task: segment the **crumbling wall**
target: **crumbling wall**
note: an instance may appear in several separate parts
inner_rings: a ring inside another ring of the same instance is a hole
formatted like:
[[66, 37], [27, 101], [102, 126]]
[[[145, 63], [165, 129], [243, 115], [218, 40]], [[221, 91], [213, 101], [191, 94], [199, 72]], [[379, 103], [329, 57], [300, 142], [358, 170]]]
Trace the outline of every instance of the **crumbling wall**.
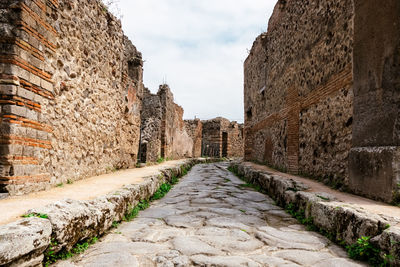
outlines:
[[139, 161], [142, 162], [156, 162], [161, 156], [161, 123], [163, 115], [163, 110], [161, 105], [161, 101], [158, 95], [151, 94], [150, 91], [146, 90], [144, 95], [142, 104], [141, 121], [141, 136], [140, 140]]
[[243, 135], [243, 130], [244, 126], [243, 124], [239, 124], [236, 122], [231, 122], [228, 129], [228, 157], [243, 157], [244, 149], [244, 145], [243, 140], [244, 142]]
[[219, 117], [214, 119], [205, 121], [202, 122], [203, 126], [202, 139], [202, 155], [212, 157], [243, 157], [243, 125], [239, 124], [236, 122], [231, 122], [224, 118]]
[[143, 100], [143, 109], [141, 113], [142, 120], [140, 152], [139, 152], [141, 162], [154, 162], [161, 158], [167, 159], [178, 159], [192, 157], [193, 153], [193, 140], [187, 132], [185, 126], [183, 119], [183, 108], [174, 103], [173, 95], [168, 85], [160, 85], [157, 94], [152, 94], [147, 90]]
[[142, 79], [142, 64], [141, 55], [123, 34], [119, 21], [109, 13], [99, 1], [89, 0], [78, 1], [58, 0], [7, 0], [1, 2], [2, 16], [0, 61], [1, 97], [1, 178], [2, 190], [13, 194], [17, 194], [44, 189], [51, 185], [104, 173], [109, 169], [131, 167], [136, 163], [139, 139], [141, 96], [143, 90]]
[[186, 120], [184, 121], [186, 129], [186, 131], [193, 141], [193, 157], [201, 157], [201, 153], [202, 135], [203, 127], [202, 122], [198, 119], [194, 119], [196, 120]]
[[182, 107], [174, 103], [175, 112], [173, 114], [173, 123], [167, 126], [170, 130], [166, 132], [172, 132], [172, 139], [171, 137], [172, 149], [171, 154], [167, 154], [167, 157], [174, 159], [188, 158], [193, 157], [193, 148], [194, 140], [190, 136], [186, 130], [185, 124], [183, 119], [183, 115], [184, 111]]
[[353, 4], [352, 0], [336, 1], [312, 1], [288, 0], [278, 2], [269, 23], [268, 31], [257, 38], [245, 63], [245, 159], [263, 162], [296, 173], [325, 178], [331, 182], [339, 185], [348, 182], [347, 158], [351, 146], [353, 97], [352, 80], [353, 17]]

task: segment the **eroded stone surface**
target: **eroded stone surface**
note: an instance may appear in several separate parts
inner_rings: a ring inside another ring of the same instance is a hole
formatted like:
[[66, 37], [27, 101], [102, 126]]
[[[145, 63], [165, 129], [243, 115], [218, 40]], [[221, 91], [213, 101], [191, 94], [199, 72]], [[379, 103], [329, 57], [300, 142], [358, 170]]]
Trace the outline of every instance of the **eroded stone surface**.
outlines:
[[123, 224], [79, 257], [66, 262], [61, 262], [57, 266], [101, 266], [105, 264], [123, 266], [280, 266], [337, 266], [363, 266], [346, 258], [344, 251], [330, 244], [326, 238], [315, 233], [306, 231], [303, 226], [292, 221], [282, 209], [272, 204], [274, 202], [267, 196], [256, 192], [252, 189], [239, 186], [242, 182], [225, 169], [227, 165], [223, 162], [218, 164], [198, 165], [163, 199], [155, 202], [148, 210], [140, 213], [138, 218], [131, 222]]
[[50, 242], [50, 239], [52, 228], [49, 220], [32, 217], [24, 219], [11, 224], [0, 227], [0, 243], [2, 244], [0, 247], [0, 267], [13, 261], [17, 262], [19, 258], [25, 257], [23, 261], [18, 263], [19, 267], [27, 263], [31, 263], [31, 266], [40, 263], [43, 257], [41, 254], [47, 247]]

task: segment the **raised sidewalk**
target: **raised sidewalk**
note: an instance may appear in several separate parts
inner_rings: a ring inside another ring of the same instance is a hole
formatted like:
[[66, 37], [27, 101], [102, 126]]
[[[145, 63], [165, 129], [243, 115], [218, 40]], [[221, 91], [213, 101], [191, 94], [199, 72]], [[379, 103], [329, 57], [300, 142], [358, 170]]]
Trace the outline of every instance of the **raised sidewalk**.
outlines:
[[[56, 253], [62, 250], [68, 251], [78, 242], [102, 235], [108, 231], [114, 223], [125, 219], [125, 215], [131, 212], [140, 201], [148, 199], [154, 194], [163, 183], [170, 182], [183, 175], [195, 164], [212, 162], [217, 160], [199, 158], [174, 161], [169, 161], [159, 165], [137, 169], [126, 170], [87, 179], [46, 191], [0, 200], [1, 221], [0, 230], [0, 266], [41, 266], [44, 259], [44, 253]], [[26, 218], [20, 218], [25, 213], [33, 216]]]
[[358, 239], [364, 236], [371, 238], [371, 242], [381, 250], [381, 256], [385, 257], [389, 255], [392, 260], [391, 264], [395, 266], [400, 266], [400, 208], [354, 195], [334, 190], [327, 186], [316, 181], [280, 172], [264, 166], [249, 162], [235, 162], [231, 165], [237, 174], [249, 182], [258, 185], [275, 200], [278, 205], [288, 208], [293, 212], [300, 214], [311, 221], [318, 228], [337, 242], [349, 245], [356, 243]]
[[102, 196], [119, 189], [127, 185], [143, 183], [145, 177], [159, 174], [161, 170], [179, 165], [187, 161], [185, 160], [176, 160], [174, 161], [167, 161], [161, 164], [140, 168], [122, 170], [111, 173], [93, 177], [74, 182], [73, 184], [65, 184], [61, 187], [56, 187], [49, 190], [38, 192], [20, 196], [15, 196], [0, 200], [0, 225], [2, 225], [21, 219], [21, 215], [25, 214], [28, 210], [48, 205], [60, 200], [68, 199], [77, 200], [91, 200], [97, 197]]

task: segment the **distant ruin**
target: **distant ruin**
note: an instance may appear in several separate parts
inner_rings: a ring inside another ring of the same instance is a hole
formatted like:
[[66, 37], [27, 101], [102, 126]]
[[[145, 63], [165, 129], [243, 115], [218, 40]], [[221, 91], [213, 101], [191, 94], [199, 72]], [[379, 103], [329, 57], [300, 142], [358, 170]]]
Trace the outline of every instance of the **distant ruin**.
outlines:
[[172, 94], [167, 85], [161, 86], [157, 95], [152, 95], [143, 84], [143, 63], [142, 56], [123, 33], [120, 23], [100, 1], [85, 0], [79, 1], [55, 0], [5, 0], [0, 2], [1, 15], [0, 40], [0, 91], [1, 95], [0, 152], [0, 193], [21, 194], [46, 189], [50, 186], [101, 174], [122, 168], [132, 168], [140, 161], [155, 161], [160, 157], [175, 159], [186, 157], [201, 156], [200, 128], [191, 128], [192, 124], [182, 121], [183, 109], [174, 103]]
[[399, 145], [399, 88], [400, 2], [395, 0], [380, 2], [375, 0], [361, 1], [321, 1], [279, 0], [269, 22], [268, 31], [257, 38], [245, 63], [245, 159], [265, 163], [279, 169], [319, 179], [337, 188], [348, 189], [359, 194], [389, 202], [397, 198], [399, 189], [399, 158], [397, 150]]

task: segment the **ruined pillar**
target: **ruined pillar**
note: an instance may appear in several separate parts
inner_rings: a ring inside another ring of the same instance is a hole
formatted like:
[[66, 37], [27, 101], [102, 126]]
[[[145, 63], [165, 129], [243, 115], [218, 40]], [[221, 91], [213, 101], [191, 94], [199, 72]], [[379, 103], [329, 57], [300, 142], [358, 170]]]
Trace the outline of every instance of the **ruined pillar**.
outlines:
[[354, 76], [354, 106], [353, 147], [350, 153], [349, 162], [349, 184], [351, 191], [372, 198], [390, 202], [395, 201], [400, 188], [400, 118], [399, 114], [400, 104], [400, 1], [396, 0], [355, 0], [353, 72]]

